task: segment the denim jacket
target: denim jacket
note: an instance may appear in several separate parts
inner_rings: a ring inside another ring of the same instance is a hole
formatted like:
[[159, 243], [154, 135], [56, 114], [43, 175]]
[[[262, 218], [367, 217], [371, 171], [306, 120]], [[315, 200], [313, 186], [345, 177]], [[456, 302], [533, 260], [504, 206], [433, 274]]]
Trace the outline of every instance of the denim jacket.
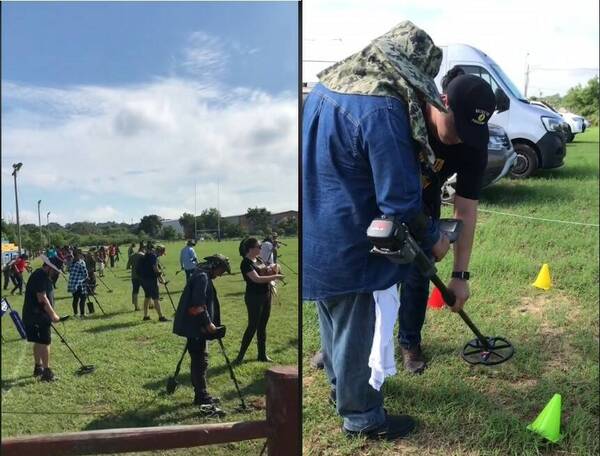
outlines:
[[[308, 96], [304, 104], [302, 142], [302, 265], [303, 269], [302, 294], [304, 299], [318, 300], [349, 293], [364, 293], [384, 289], [403, 281], [410, 266], [393, 264], [387, 260], [370, 254], [371, 245], [366, 236], [366, 230], [372, 220], [382, 214], [396, 216], [407, 223], [422, 211], [420, 171], [415, 146], [411, 137], [405, 103], [394, 97], [344, 94], [331, 91], [319, 83]], [[423, 248], [431, 247], [439, 237], [436, 225], [430, 220]]]

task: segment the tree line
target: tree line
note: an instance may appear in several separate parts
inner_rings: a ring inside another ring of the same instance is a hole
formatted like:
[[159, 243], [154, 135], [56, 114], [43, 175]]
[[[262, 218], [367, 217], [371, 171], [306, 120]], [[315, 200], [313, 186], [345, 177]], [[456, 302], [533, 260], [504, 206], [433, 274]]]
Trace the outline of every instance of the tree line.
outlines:
[[[104, 245], [111, 243], [124, 244], [155, 239], [165, 240], [190, 239], [195, 238], [194, 230], [202, 231], [202, 237], [209, 239], [220, 237], [221, 239], [238, 238], [251, 234], [263, 236], [273, 231], [290, 236], [297, 236], [297, 221], [295, 217], [285, 219], [275, 225], [271, 225], [271, 213], [265, 208], [249, 208], [246, 214], [247, 225], [245, 229], [236, 224], [223, 220], [217, 208], [208, 208], [195, 218], [193, 214], [185, 213], [177, 220], [184, 231], [183, 237], [173, 226], [163, 225], [164, 219], [155, 214], [144, 215], [137, 224], [110, 222], [99, 223], [91, 222], [78, 222], [65, 224], [51, 223], [42, 227], [34, 224], [21, 224], [21, 238], [22, 248], [31, 251], [37, 251], [48, 245], [60, 246], [67, 245], [77, 245], [81, 246]], [[18, 244], [17, 226], [2, 219], [1, 224], [1, 239]], [[220, 233], [216, 230], [220, 227]]]

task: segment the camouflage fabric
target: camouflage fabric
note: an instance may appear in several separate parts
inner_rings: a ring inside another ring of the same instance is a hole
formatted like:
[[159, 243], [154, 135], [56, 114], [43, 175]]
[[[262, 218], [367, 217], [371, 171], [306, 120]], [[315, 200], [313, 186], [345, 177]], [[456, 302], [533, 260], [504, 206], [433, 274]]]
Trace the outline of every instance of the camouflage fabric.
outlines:
[[422, 108], [423, 101], [430, 103], [442, 111], [446, 112], [433, 78], [437, 75], [442, 59], [442, 51], [433, 42], [429, 35], [409, 21], [404, 21], [385, 34], [376, 39], [361, 51], [329, 67], [318, 74], [319, 81], [330, 90], [342, 93], [395, 97], [407, 103], [412, 138], [420, 145], [419, 156], [421, 162], [430, 168], [435, 163], [435, 155], [428, 142], [427, 128]]

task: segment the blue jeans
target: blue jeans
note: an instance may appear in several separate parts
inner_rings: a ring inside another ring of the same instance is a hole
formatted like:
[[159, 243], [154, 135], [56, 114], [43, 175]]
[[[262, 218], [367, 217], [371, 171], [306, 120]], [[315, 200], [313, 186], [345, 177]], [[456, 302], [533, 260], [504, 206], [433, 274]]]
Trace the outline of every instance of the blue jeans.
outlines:
[[407, 349], [413, 348], [421, 343], [421, 332], [425, 319], [429, 289], [429, 279], [423, 276], [416, 267], [413, 263], [405, 280], [401, 285], [400, 298], [400, 305], [398, 317], [399, 329], [398, 334], [398, 338], [400, 346]]
[[385, 413], [383, 407], [383, 396], [368, 383], [371, 373], [368, 363], [373, 338], [375, 322], [375, 306], [372, 294], [350, 294], [316, 302], [319, 316], [320, 331], [325, 370], [331, 383], [331, 387], [336, 391], [337, 411], [344, 419], [344, 428], [350, 431], [366, 431], [377, 427], [385, 422]]

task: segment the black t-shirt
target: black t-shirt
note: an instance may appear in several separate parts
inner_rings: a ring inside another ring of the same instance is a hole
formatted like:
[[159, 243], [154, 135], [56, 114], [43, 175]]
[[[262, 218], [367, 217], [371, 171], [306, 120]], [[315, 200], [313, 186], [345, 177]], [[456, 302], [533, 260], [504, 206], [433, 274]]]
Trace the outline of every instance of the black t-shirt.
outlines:
[[25, 289], [25, 297], [23, 309], [23, 322], [26, 324], [38, 323], [42, 320], [46, 320], [49, 324], [50, 320], [44, 310], [42, 305], [38, 302], [37, 293], [45, 292], [52, 305], [53, 303], [53, 285], [47, 273], [42, 268], [38, 268], [30, 276]]
[[148, 252], [142, 257], [140, 259], [136, 270], [141, 279], [153, 279], [157, 277], [154, 267], [158, 261], [156, 253]]
[[440, 217], [441, 207], [441, 187], [447, 179], [457, 173], [456, 194], [464, 198], [476, 200], [480, 197], [484, 173], [487, 164], [488, 156], [487, 149], [475, 149], [464, 144], [450, 145], [445, 145], [429, 134], [429, 142], [436, 156], [436, 161], [433, 167], [435, 173], [427, 172], [422, 174], [423, 194], [423, 203], [427, 214], [437, 219]]
[[259, 267], [258, 267], [261, 263], [257, 259], [254, 263], [246, 257], [242, 261], [240, 267], [241, 272], [246, 283], [246, 293], [251, 294], [269, 294], [269, 283], [259, 284], [252, 281], [246, 274], [254, 270], [259, 274]]

